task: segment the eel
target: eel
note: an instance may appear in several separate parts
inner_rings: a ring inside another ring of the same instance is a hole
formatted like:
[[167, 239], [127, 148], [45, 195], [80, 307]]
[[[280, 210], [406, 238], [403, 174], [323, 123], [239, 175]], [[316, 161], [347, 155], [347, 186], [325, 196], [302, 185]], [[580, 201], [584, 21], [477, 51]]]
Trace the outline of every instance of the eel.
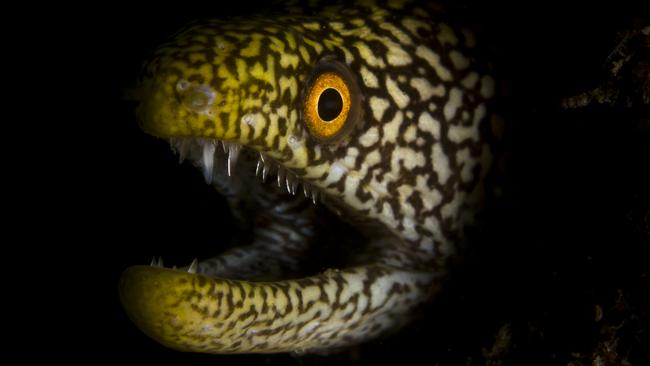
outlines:
[[[479, 60], [475, 37], [469, 30], [451, 24], [445, 11], [435, 5], [406, 1], [365, 1], [340, 4], [313, 3], [288, 5], [276, 15], [233, 17], [192, 23], [155, 51], [145, 65], [137, 90], [137, 121], [144, 132], [169, 141], [173, 150], [201, 170], [207, 182], [224, 195], [241, 232], [235, 247], [216, 256], [181, 268], [165, 268], [160, 258], [149, 265], [128, 267], [119, 280], [119, 297], [128, 316], [145, 334], [168, 347], [181, 351], [219, 353], [325, 352], [363, 342], [399, 329], [438, 291], [483, 207], [486, 177], [494, 160], [490, 130], [495, 82], [487, 65]], [[319, 260], [336, 247], [343, 249], [329, 253], [336, 260], [328, 264]], [[211, 230], [229, 230], [216, 224]]]

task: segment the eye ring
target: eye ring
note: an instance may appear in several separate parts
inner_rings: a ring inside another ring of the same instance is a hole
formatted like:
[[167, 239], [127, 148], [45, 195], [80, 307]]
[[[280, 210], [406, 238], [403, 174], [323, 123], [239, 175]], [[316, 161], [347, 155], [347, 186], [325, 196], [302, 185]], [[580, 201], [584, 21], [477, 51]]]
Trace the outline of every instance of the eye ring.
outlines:
[[303, 103], [303, 113], [305, 124], [312, 137], [323, 142], [331, 142], [336, 141], [349, 133], [360, 119], [361, 108], [360, 104], [361, 93], [354, 77], [347, 67], [342, 63], [331, 60], [322, 60], [317, 64], [311, 77], [308, 82]]

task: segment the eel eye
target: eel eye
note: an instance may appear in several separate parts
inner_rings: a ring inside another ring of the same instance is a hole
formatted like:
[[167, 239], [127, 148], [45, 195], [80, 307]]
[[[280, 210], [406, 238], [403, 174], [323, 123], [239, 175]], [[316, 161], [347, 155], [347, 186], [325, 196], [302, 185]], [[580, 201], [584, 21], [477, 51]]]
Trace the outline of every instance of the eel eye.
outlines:
[[307, 88], [304, 100], [304, 117], [308, 130], [313, 137], [320, 141], [329, 142], [344, 136], [360, 118], [360, 91], [351, 73], [343, 64], [333, 61], [321, 61], [316, 67], [313, 75], [307, 84]]

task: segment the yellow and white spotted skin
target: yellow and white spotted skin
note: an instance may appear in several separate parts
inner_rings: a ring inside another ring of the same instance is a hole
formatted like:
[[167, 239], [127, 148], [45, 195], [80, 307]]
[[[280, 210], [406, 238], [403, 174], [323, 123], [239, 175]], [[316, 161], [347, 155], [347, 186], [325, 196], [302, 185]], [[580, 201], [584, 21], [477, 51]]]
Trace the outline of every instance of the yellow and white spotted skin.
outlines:
[[[139, 265], [126, 270], [120, 282], [120, 297], [129, 316], [147, 335], [177, 350], [216, 353], [274, 352], [324, 350], [358, 343], [396, 328], [406, 322], [414, 308], [427, 301], [439, 286], [449, 261], [463, 242], [463, 231], [472, 224], [481, 205], [484, 179], [491, 164], [488, 101], [494, 96], [494, 81], [474, 58], [475, 39], [469, 31], [446, 24], [441, 10], [404, 1], [364, 2], [353, 5], [315, 5], [285, 9], [277, 16], [234, 18], [193, 25], [156, 51], [146, 68], [139, 90], [138, 118], [144, 131], [158, 137], [170, 139], [173, 148], [204, 171], [207, 180], [226, 196], [237, 217], [265, 216], [264, 226], [248, 226], [251, 244], [181, 270]], [[365, 250], [347, 262], [351, 265], [300, 279], [291, 276], [318, 231], [318, 212], [310, 202], [318, 200], [362, 233]], [[273, 184], [265, 183], [256, 175], [272, 176]]]

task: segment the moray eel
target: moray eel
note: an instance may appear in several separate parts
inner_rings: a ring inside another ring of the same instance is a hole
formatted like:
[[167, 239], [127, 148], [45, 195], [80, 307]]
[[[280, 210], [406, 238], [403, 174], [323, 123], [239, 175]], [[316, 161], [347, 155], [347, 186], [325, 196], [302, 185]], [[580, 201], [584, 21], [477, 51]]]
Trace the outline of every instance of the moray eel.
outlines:
[[[145, 66], [138, 90], [138, 120], [145, 133], [169, 140], [173, 150], [202, 170], [206, 180], [224, 195], [243, 233], [236, 248], [183, 268], [163, 268], [162, 260], [126, 269], [119, 282], [119, 296], [129, 318], [148, 336], [175, 350], [212, 353], [262, 353], [299, 351], [325, 351], [362, 342], [399, 328], [439, 289], [453, 257], [461, 248], [481, 206], [485, 179], [493, 156], [489, 139], [490, 101], [495, 93], [493, 78], [475, 56], [475, 38], [469, 31], [446, 24], [444, 12], [433, 6], [401, 1], [367, 1], [352, 5], [306, 5], [287, 7], [278, 16], [240, 17], [202, 22], [189, 26], [155, 51]], [[323, 236], [333, 238], [331, 244], [355, 247], [335, 265], [306, 273], [305, 263], [319, 263], [310, 254]], [[337, 229], [336, 220], [355, 231]], [[214, 231], [227, 230], [215, 223]]]

